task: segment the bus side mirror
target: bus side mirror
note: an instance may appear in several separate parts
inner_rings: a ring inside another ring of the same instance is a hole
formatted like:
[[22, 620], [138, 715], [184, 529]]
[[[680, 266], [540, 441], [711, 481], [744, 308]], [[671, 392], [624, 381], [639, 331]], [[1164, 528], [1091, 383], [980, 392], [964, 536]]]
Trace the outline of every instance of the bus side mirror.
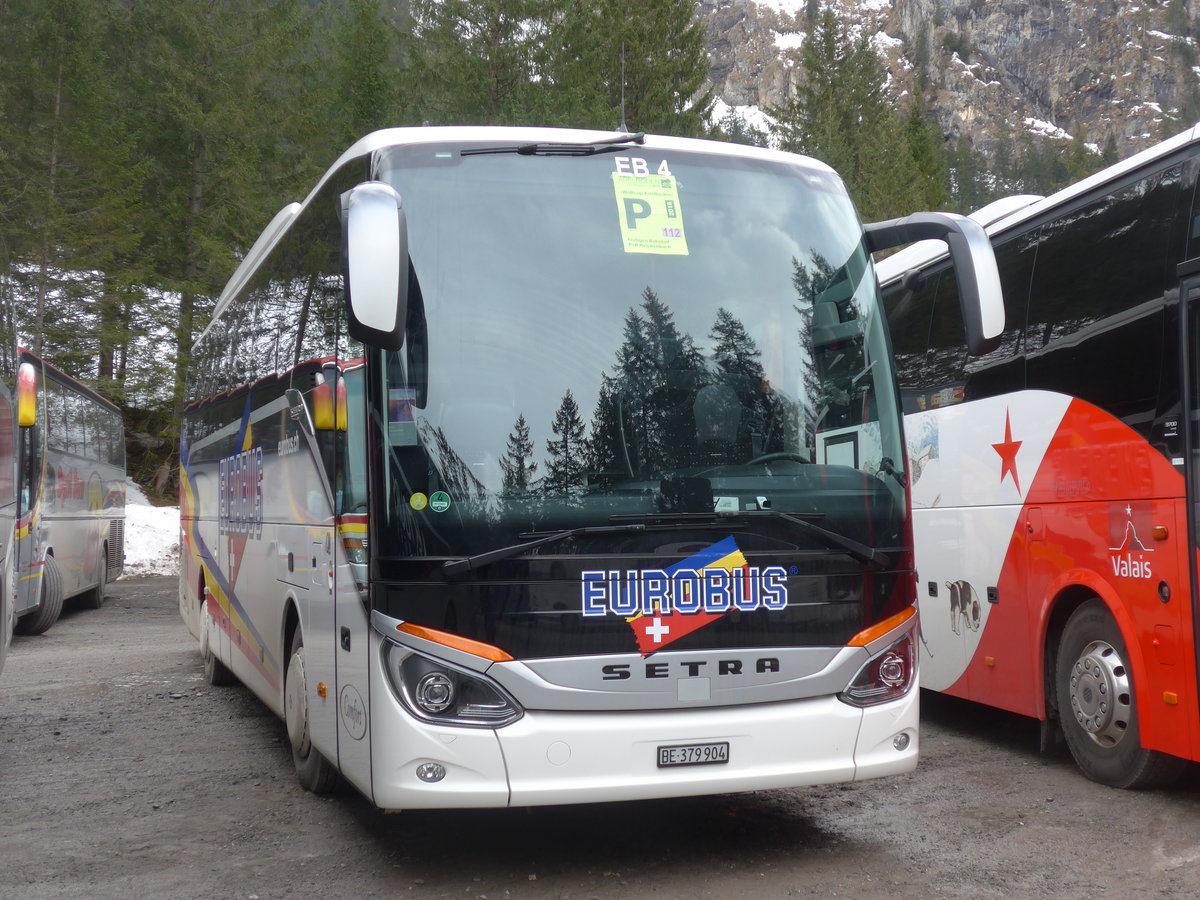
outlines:
[[921, 212], [907, 217], [864, 226], [866, 246], [870, 253], [922, 240], [937, 239], [947, 243], [955, 274], [969, 354], [977, 356], [987, 354], [999, 346], [1005, 322], [1002, 288], [991, 244], [985, 229], [973, 219], [958, 214]]
[[409, 275], [408, 242], [406, 219], [398, 193], [390, 186], [381, 182], [364, 182], [341, 195], [341, 217], [343, 237], [343, 268], [350, 336], [366, 344], [386, 350], [399, 350], [403, 343], [406, 323]]
[[37, 424], [37, 379], [35, 367], [31, 363], [25, 362], [20, 364], [18, 372], [18, 423], [20, 427], [31, 427]]

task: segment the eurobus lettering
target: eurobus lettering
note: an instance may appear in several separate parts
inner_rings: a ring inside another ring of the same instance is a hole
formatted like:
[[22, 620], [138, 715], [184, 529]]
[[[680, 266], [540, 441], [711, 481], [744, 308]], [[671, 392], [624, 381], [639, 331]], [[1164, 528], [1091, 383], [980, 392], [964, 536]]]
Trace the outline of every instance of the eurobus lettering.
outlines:
[[879, 265], [904, 404], [922, 621], [922, 685], [1039, 719], [1045, 745], [1064, 740], [1084, 774], [1100, 783], [1133, 788], [1166, 784], [1200, 756], [1197, 668], [1200, 519], [1200, 210], [1200, 128], [1193, 128], [1048, 198], [1013, 197], [974, 214], [988, 229], [1003, 286], [1006, 324], [997, 350], [970, 359], [960, 338], [953, 264], [931, 245], [907, 249]]
[[349, 148], [303, 201], [286, 205], [243, 257], [192, 352], [182, 430], [180, 612], [199, 643], [210, 683], [243, 682], [285, 721], [300, 783], [319, 793], [345, 779], [382, 809], [517, 806], [691, 795], [873, 778], [911, 771], [917, 761], [916, 622], [900, 405], [870, 252], [918, 237], [955, 239], [971, 346], [985, 351], [1001, 332], [999, 287], [984, 230], [965, 218], [932, 213], [863, 227], [837, 174], [815, 161], [771, 150], [649, 135], [507, 128], [421, 128], [378, 131]]
[[[262, 485], [262, 447], [257, 447], [223, 458], [219, 463], [219, 486], [218, 493], [220, 505], [219, 521], [221, 534], [239, 534], [261, 536], [263, 508]], [[281, 454], [285, 452], [286, 443], [281, 443], [277, 452]]]

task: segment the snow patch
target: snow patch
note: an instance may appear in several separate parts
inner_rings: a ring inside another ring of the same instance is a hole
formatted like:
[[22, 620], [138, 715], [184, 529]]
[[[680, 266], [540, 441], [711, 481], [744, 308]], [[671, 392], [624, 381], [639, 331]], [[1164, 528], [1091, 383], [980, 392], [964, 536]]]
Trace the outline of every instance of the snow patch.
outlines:
[[153, 507], [136, 483], [126, 482], [125, 555], [123, 577], [151, 575], [177, 576], [179, 572], [180, 524], [178, 507]]
[[1030, 117], [1023, 119], [1023, 124], [1031, 133], [1058, 140], [1072, 140], [1072, 136], [1064, 130], [1048, 122]]
[[777, 48], [783, 51], [800, 50], [807, 36], [805, 32], [786, 32], [773, 31], [774, 43]]

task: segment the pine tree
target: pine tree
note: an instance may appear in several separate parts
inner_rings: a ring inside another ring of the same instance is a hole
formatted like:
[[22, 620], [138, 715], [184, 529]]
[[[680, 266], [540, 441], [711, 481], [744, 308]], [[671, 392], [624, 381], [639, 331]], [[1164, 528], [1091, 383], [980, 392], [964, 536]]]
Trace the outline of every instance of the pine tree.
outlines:
[[524, 415], [519, 415], [513, 430], [508, 437], [506, 455], [499, 461], [503, 472], [503, 490], [512, 493], [524, 493], [531, 488], [537, 469], [537, 463], [532, 460], [534, 447]]
[[179, 0], [170, 4], [140, 3], [133, 6], [135, 37], [143, 48], [130, 90], [143, 100], [138, 109], [139, 152], [153, 164], [147, 175], [143, 253], [158, 274], [158, 287], [175, 293], [179, 299], [175, 333], [175, 405], [179, 405], [192, 342], [208, 319], [213, 301], [236, 265], [238, 251], [247, 248], [282, 202], [309, 185], [325, 161], [311, 162], [288, 136], [307, 132], [317, 105], [305, 70], [310, 60], [310, 15], [300, 0], [276, 0], [270, 3], [233, 0], [216, 6], [206, 0]]
[[21, 300], [17, 308], [30, 313], [17, 321], [27, 345], [73, 374], [93, 381], [99, 373], [111, 377], [113, 316], [106, 300], [135, 278], [134, 248], [138, 237], [133, 215], [143, 165], [136, 158], [108, 53], [109, 35], [95, 0], [16, 0], [5, 5], [6, 47], [0, 62], [0, 243], [0, 264]]
[[769, 146], [769, 136], [767, 132], [759, 129], [752, 124], [735, 109], [729, 108], [725, 113], [712, 127], [708, 136], [713, 139], [762, 147]]
[[618, 350], [613, 379], [614, 392], [621, 398], [630, 435], [622, 444], [622, 453], [628, 452], [628, 461], [621, 460], [625, 467], [632, 467], [640, 475], [651, 475], [690, 464], [695, 441], [695, 419], [692, 405], [697, 391], [708, 379], [704, 360], [691, 337], [677, 329], [673, 314], [652, 289], [646, 288], [640, 309], [630, 309], [626, 316], [623, 343]]
[[729, 412], [736, 414], [738, 425], [735, 441], [735, 458], [741, 461], [760, 455], [771, 444], [772, 412], [771, 398], [761, 362], [761, 352], [742, 323], [723, 307], [718, 309], [717, 316], [709, 336], [712, 342], [711, 360], [716, 370], [716, 385], [729, 389], [731, 399], [736, 399], [736, 409]]
[[847, 24], [838, 18], [832, 9], [824, 8], [802, 49], [803, 80], [787, 103], [770, 110], [776, 122], [773, 130], [783, 149], [814, 156], [832, 166], [843, 177], [864, 218], [879, 219], [900, 211], [909, 212], [906, 199], [896, 199], [897, 190], [909, 191], [916, 167], [904, 138], [903, 128], [886, 100], [884, 71], [865, 34], [853, 40]]
[[591, 424], [590, 456], [589, 467], [600, 478], [615, 478], [632, 477], [629, 441], [623, 424], [622, 401], [617, 380], [607, 375], [602, 375], [600, 392]]
[[568, 494], [584, 486], [589, 450], [584, 424], [576, 402], [568, 388], [555, 415], [551, 427], [553, 437], [547, 440], [546, 447], [547, 455], [543, 488], [547, 494], [557, 495]]
[[608, 130], [626, 127], [630, 130], [693, 136], [703, 135], [712, 104], [712, 93], [703, 89], [709, 71], [704, 25], [698, 20], [693, 0], [553, 0], [560, 6], [539, 58], [542, 78], [537, 112], [546, 123]]
[[395, 24], [389, 17], [381, 0], [345, 0], [345, 7], [334, 7], [334, 20], [330, 36], [330, 120], [336, 124], [340, 133], [334, 136], [336, 145], [331, 152], [337, 153], [351, 142], [374, 130], [402, 124], [402, 77], [399, 63], [401, 36]]
[[537, 74], [536, 61], [542, 56], [544, 43], [559, 0], [415, 0], [411, 4], [412, 29], [408, 44], [409, 76], [422, 98], [422, 119], [435, 124], [535, 124], [529, 120]]

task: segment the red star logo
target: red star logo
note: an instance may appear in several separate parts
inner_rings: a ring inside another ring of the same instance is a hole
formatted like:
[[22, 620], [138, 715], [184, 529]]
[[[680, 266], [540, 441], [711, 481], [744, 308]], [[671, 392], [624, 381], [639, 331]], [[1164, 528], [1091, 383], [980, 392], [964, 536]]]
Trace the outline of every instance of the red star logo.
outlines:
[[1011, 475], [1018, 492], [1020, 492], [1020, 487], [1016, 463], [1016, 456], [1023, 441], [1012, 441], [1011, 426], [1008, 411], [1006, 410], [1005, 434], [1003, 443], [991, 444], [1001, 458], [1001, 482], [1007, 475]]

